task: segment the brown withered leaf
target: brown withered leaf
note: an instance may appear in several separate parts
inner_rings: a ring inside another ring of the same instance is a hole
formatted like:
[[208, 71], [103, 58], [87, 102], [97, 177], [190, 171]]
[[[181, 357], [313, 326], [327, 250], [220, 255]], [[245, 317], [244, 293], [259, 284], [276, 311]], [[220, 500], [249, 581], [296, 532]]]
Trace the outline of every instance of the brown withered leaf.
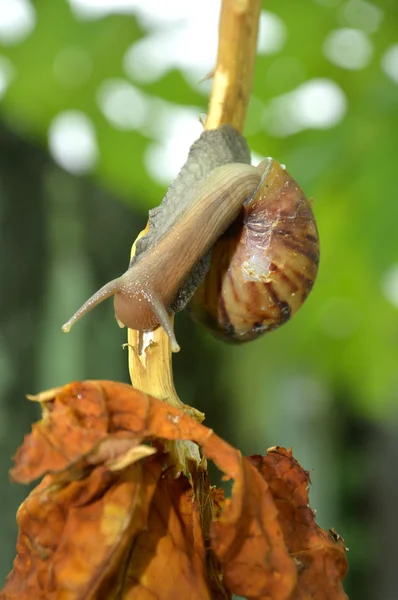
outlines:
[[343, 600], [347, 598], [340, 583], [346, 573], [347, 567], [344, 541], [332, 532], [329, 533], [317, 526], [313, 512], [309, 505], [308, 491], [310, 480], [308, 472], [304, 471], [292, 455], [292, 451], [277, 447], [269, 450], [266, 456], [254, 456], [249, 458], [250, 462], [254, 465], [268, 483], [279, 515], [278, 519], [283, 533], [284, 540], [290, 554], [294, 559], [298, 568], [298, 577], [296, 587], [290, 600], [305, 600], [313, 598], [320, 600]]
[[[340, 582], [345, 572], [345, 547], [317, 527], [306, 512], [308, 476], [288, 453], [279, 452], [248, 460], [214, 433], [181, 411], [123, 384], [105, 381], [87, 382], [68, 385], [42, 397], [43, 419], [33, 427], [17, 454], [12, 475], [15, 480], [25, 482], [46, 475], [18, 512], [19, 535], [14, 569], [7, 580], [0, 598], [7, 600], [34, 598], [67, 599], [173, 600], [179, 598], [228, 600], [233, 592], [252, 600], [342, 600], [345, 596]], [[209, 486], [206, 472], [197, 463], [191, 470], [191, 480], [183, 476], [175, 479], [164, 451], [167, 442], [175, 440], [190, 440], [200, 445], [205, 456], [213, 460], [234, 484], [231, 498], [224, 500], [222, 493]]]
[[64, 599], [103, 598], [98, 592], [105, 580], [118, 572], [121, 560], [134, 534], [145, 527], [149, 506], [163, 467], [159, 461], [151, 458], [134, 464], [121, 472], [114, 473], [102, 466], [95, 469], [87, 476], [69, 483], [58, 481], [48, 474], [21, 506], [17, 515], [19, 534], [14, 568], [7, 580], [1, 597], [11, 600], [60, 598]]
[[226, 500], [220, 518], [214, 522], [211, 531], [212, 546], [223, 566], [224, 581], [228, 589], [241, 596], [251, 599], [262, 599], [283, 600], [289, 598], [296, 584], [297, 571], [296, 566], [289, 556], [285, 545], [273, 499], [267, 484], [251, 466], [247, 459], [239, 457], [240, 461], [239, 469], [236, 474], [231, 500]]
[[[148, 530], [138, 535], [131, 553], [122, 597], [128, 600], [140, 600], [144, 598], [175, 598], [177, 589], [182, 596], [194, 600], [211, 600], [206, 567], [206, 555], [198, 506], [193, 495], [193, 491], [186, 476], [176, 480], [162, 479], [159, 484], [153, 500], [148, 523]], [[158, 593], [161, 581], [161, 594]]]
[[[35, 397], [36, 401], [43, 397], [42, 405], [43, 417], [41, 421], [33, 425], [31, 434], [26, 436], [23, 444], [19, 449], [15, 457], [16, 466], [11, 470], [11, 477], [16, 481], [23, 483], [29, 482], [49, 472], [61, 472], [76, 463], [98, 447], [99, 443], [106, 440], [111, 432], [111, 425], [107, 399], [102, 387], [93, 383], [70, 384], [62, 388], [57, 388], [52, 398], [45, 392], [41, 395]], [[140, 396], [140, 392], [130, 388], [132, 393]]]

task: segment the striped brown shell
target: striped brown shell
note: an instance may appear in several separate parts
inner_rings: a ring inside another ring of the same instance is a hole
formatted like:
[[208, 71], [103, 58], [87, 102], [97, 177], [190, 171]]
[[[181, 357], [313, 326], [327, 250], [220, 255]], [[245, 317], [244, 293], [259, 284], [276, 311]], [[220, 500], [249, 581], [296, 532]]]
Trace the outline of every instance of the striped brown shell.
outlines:
[[301, 306], [311, 290], [317, 274], [319, 258], [319, 242], [317, 229], [310, 203], [297, 183], [282, 166], [272, 159], [266, 159], [268, 162], [261, 185], [256, 194], [244, 207], [241, 216], [219, 239], [213, 248], [211, 266], [204, 281], [194, 295], [188, 306], [191, 316], [217, 336], [227, 340], [239, 342], [248, 341], [285, 323]]

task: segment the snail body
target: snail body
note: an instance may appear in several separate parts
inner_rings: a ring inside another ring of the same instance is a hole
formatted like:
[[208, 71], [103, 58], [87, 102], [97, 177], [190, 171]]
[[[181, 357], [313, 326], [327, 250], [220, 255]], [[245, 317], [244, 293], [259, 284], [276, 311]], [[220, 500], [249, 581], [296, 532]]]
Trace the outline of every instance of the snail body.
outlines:
[[317, 274], [319, 258], [319, 242], [316, 224], [310, 204], [301, 189], [285, 169], [274, 160], [269, 159], [262, 180], [250, 202], [245, 203], [238, 221], [219, 238], [212, 251], [212, 264], [205, 279], [188, 305], [188, 309], [195, 321], [201, 323], [215, 335], [231, 342], [242, 342], [252, 340], [286, 322], [301, 306], [311, 290]]
[[183, 309], [188, 303], [192, 316], [216, 334], [230, 340], [245, 341], [279, 325], [295, 312], [310, 290], [315, 277], [319, 251], [317, 231], [311, 208], [300, 188], [281, 166], [271, 159], [265, 159], [258, 167], [250, 166], [250, 153], [243, 137], [231, 127], [225, 125], [217, 129], [204, 132], [192, 146], [187, 161], [167, 192], [160, 206], [149, 212], [149, 231], [137, 241], [135, 254], [126, 272], [105, 285], [88, 300], [83, 305], [62, 328], [65, 333], [86, 313], [108, 297], [114, 296], [115, 315], [118, 322], [132, 329], [147, 331], [161, 325], [170, 338], [172, 350], [177, 352], [179, 347], [175, 338], [170, 315]]

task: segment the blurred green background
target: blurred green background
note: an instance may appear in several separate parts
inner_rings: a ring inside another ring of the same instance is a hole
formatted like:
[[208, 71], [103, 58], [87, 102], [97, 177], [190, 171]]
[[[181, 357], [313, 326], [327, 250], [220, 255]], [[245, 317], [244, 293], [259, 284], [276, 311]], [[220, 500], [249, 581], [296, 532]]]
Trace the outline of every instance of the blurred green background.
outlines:
[[[289, 324], [255, 342], [235, 348], [225, 345], [194, 326], [184, 313], [177, 316], [176, 330], [183, 351], [174, 360], [176, 387], [182, 399], [206, 412], [206, 423], [246, 454], [264, 453], [269, 445], [289, 446], [312, 477], [311, 503], [323, 528], [335, 527], [349, 546], [349, 572], [345, 586], [351, 600], [395, 600], [398, 596], [398, 573], [395, 547], [398, 536], [398, 198], [398, 3], [394, 0], [371, 2], [360, 0], [264, 0], [253, 94], [245, 132], [256, 161], [271, 155], [284, 164], [313, 201], [321, 238], [321, 260], [318, 281], [306, 304]], [[206, 111], [211, 81], [200, 81], [215, 65], [219, 3], [215, 0], [0, 0], [0, 539], [0, 581], [12, 567], [16, 538], [15, 511], [29, 490], [8, 481], [11, 458], [38, 412], [23, 396], [76, 379], [103, 378], [128, 381], [125, 335], [114, 322], [111, 301], [100, 306], [65, 337], [59, 327], [96, 288], [126, 269], [131, 243], [145, 223], [148, 209], [158, 203], [201, 129], [200, 118]]]

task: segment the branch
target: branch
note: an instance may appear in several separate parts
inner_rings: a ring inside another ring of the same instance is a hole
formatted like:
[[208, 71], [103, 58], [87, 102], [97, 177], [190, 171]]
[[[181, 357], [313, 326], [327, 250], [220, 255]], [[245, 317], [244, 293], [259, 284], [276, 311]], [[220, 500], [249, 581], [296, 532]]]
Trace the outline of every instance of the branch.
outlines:
[[258, 26], [261, 8], [261, 0], [223, 0], [222, 5], [219, 32], [219, 43], [217, 61], [212, 92], [210, 97], [209, 110], [204, 129], [214, 129], [223, 124], [231, 124], [239, 133], [243, 131], [248, 106], [251, 92], [256, 54]]

